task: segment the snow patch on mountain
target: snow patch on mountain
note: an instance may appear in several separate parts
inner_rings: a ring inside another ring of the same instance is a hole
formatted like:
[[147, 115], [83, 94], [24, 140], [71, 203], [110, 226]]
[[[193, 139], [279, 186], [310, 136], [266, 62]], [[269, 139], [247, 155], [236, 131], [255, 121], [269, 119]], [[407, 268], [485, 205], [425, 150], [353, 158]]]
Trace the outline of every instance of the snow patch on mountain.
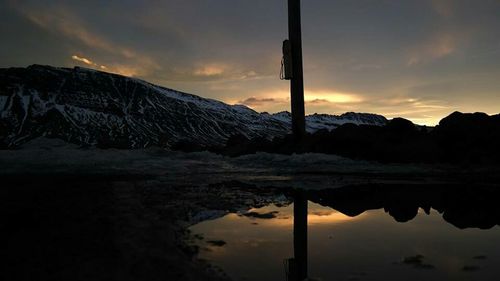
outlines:
[[[219, 101], [204, 98], [155, 85], [142, 80], [79, 67], [67, 68], [34, 65], [26, 68], [16, 68], [0, 69], [0, 148], [15, 147], [31, 139], [41, 136], [57, 138], [77, 145], [125, 148], [139, 148], [153, 145], [168, 147], [180, 141], [187, 141], [205, 145], [223, 145], [231, 135], [240, 134], [248, 138], [262, 137], [271, 138], [288, 134], [291, 130], [291, 115], [287, 112], [273, 114], [259, 113], [243, 105], [229, 105]], [[307, 131], [312, 132], [321, 129], [334, 129], [344, 123], [383, 125], [387, 120], [382, 116], [371, 114], [347, 113], [339, 116], [314, 114], [306, 117]]]
[[[365, 113], [359, 113], [350, 112], [340, 115], [318, 114], [314, 114], [306, 116], [306, 132], [312, 133], [322, 129], [331, 130], [335, 129], [339, 126], [345, 124], [350, 123], [358, 125], [374, 125], [381, 126], [387, 124], [387, 119], [380, 115]], [[292, 117], [290, 112], [285, 111], [277, 113], [270, 115], [274, 118], [291, 126], [291, 122]]]

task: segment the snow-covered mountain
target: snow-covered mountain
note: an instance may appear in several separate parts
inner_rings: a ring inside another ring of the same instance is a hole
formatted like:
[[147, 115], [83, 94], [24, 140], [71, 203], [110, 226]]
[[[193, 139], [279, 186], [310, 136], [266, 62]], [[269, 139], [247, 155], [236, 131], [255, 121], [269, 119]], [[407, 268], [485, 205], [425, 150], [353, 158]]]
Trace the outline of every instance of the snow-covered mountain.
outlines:
[[[37, 137], [46, 136], [63, 140], [81, 145], [98, 145], [107, 147], [136, 148], [152, 145], [169, 146], [181, 140], [187, 140], [204, 145], [222, 145], [230, 135], [241, 134], [249, 138], [260, 137], [271, 138], [289, 133], [291, 129], [291, 115], [287, 112], [273, 114], [259, 113], [243, 105], [229, 105], [219, 101], [207, 99], [151, 84], [141, 80], [79, 67], [72, 68], [59, 68], [47, 66], [33, 65], [26, 68], [16, 68], [0, 69], [0, 147], [14, 147]], [[373, 114], [347, 113], [339, 116], [319, 114], [307, 116], [307, 131], [312, 132], [323, 128], [331, 130], [344, 123], [383, 125], [388, 121], [382, 116]]]
[[[383, 116], [375, 114], [365, 113], [360, 113], [348, 112], [341, 115], [317, 114], [317, 113], [310, 115], [306, 116], [306, 130], [311, 133], [323, 129], [331, 130], [335, 129], [339, 126], [348, 123], [359, 125], [373, 125], [382, 126], [386, 124], [388, 120]], [[273, 114], [272, 113], [272, 117], [281, 121], [287, 124], [291, 128], [291, 113], [286, 111], [277, 113]]]

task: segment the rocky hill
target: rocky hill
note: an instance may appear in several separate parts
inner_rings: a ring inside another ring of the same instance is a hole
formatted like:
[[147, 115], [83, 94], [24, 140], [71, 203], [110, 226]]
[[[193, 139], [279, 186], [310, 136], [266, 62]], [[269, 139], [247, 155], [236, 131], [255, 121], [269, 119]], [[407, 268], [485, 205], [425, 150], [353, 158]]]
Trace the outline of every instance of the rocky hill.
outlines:
[[[242, 135], [250, 139], [261, 137], [269, 139], [289, 133], [291, 129], [291, 116], [286, 112], [275, 114], [259, 113], [243, 105], [229, 105], [222, 102], [193, 95], [158, 86], [138, 79], [78, 67], [72, 68], [60, 68], [48, 66], [33, 65], [26, 68], [16, 68], [0, 69], [0, 147], [12, 148], [40, 136], [62, 139], [68, 142], [86, 146], [92, 146], [124, 148], [139, 148], [153, 145], [169, 147], [180, 141], [188, 141], [208, 146], [221, 145], [232, 135]], [[315, 114], [307, 117], [307, 131], [312, 132], [325, 128], [331, 130], [344, 123], [383, 125], [388, 121], [382, 116], [373, 114], [346, 113], [340, 116]]]

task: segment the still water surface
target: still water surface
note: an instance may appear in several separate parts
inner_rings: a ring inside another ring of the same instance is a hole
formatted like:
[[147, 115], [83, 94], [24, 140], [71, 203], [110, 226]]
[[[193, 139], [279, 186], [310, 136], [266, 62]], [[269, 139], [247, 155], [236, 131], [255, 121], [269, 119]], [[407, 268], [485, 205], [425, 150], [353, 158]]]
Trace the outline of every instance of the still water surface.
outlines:
[[[347, 216], [332, 208], [308, 201], [308, 243], [308, 276], [313, 280], [499, 280], [500, 272], [500, 227], [496, 226], [488, 229], [468, 228], [460, 229], [442, 219], [442, 214], [431, 208], [428, 215], [420, 208], [414, 218], [404, 223], [398, 222], [383, 209], [367, 210], [356, 216]], [[221, 268], [234, 280], [286, 280], [286, 260], [294, 256], [293, 229], [294, 203], [287, 206], [272, 205], [248, 211], [266, 215], [262, 218], [232, 213], [217, 219], [203, 222], [191, 227], [191, 231], [204, 237], [197, 242], [201, 249], [199, 256], [204, 259]], [[225, 241], [224, 245], [212, 241]]]

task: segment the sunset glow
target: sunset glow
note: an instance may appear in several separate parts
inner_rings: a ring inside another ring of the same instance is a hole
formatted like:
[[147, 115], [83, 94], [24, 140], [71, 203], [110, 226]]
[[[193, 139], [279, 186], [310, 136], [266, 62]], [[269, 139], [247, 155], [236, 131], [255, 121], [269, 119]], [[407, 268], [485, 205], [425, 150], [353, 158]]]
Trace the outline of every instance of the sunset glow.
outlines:
[[[88, 1], [69, 4], [64, 1], [41, 2], [37, 1], [7, 1], [2, 4], [2, 17], [6, 23], [17, 26], [20, 30], [0, 48], [6, 48], [8, 56], [1, 59], [2, 66], [25, 66], [32, 63], [66, 66], [78, 65], [139, 78], [171, 88], [233, 104], [244, 104], [258, 111], [276, 112], [290, 110], [289, 83], [278, 80], [281, 55], [281, 41], [287, 37], [286, 1], [263, 1], [251, 2], [237, 0], [212, 3], [166, 1], [153, 6], [142, 2], [110, 3], [98, 9], [91, 8], [95, 3]], [[349, 1], [303, 2], [303, 40], [306, 113], [340, 114], [348, 111], [378, 113], [390, 118], [403, 117], [421, 124], [433, 125], [453, 111], [497, 113], [500, 102], [499, 66], [496, 62], [500, 60], [498, 29], [500, 25], [498, 1], [464, 1], [426, 0], [401, 3], [356, 3]], [[39, 48], [39, 42], [43, 42], [45, 48]], [[221, 14], [235, 16], [228, 19]], [[28, 35], [37, 34], [36, 38]]]

